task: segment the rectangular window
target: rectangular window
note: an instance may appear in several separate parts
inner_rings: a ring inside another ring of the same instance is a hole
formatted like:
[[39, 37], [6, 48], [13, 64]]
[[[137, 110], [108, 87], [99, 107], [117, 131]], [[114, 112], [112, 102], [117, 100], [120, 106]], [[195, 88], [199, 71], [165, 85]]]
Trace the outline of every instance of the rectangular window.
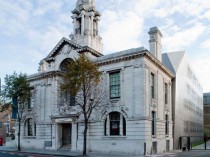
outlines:
[[168, 85], [169, 84], [165, 83], [165, 104], [168, 104]]
[[112, 112], [111, 114], [110, 112], [110, 135], [120, 135], [120, 113], [116, 112]]
[[157, 152], [157, 142], [152, 142], [152, 154], [156, 154]]
[[165, 118], [165, 134], [168, 135], [169, 133], [169, 117], [166, 113]]
[[153, 73], [151, 73], [151, 98], [155, 98], [155, 88], [154, 90], [155, 82], [155, 77]]
[[32, 130], [34, 130], [32, 128], [33, 124], [32, 123], [32, 119], [28, 119], [28, 136], [32, 136], [33, 134]]
[[154, 111], [152, 111], [152, 135], [156, 135], [156, 112]]
[[115, 73], [110, 73], [109, 78], [110, 76], [110, 98], [119, 98], [120, 96], [120, 72], [113, 72]]

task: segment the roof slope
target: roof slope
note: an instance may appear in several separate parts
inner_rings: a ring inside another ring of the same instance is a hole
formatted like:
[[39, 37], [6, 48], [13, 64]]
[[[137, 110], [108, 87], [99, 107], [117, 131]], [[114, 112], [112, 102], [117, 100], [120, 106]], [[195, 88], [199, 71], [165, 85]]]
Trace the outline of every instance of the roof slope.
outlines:
[[181, 62], [186, 52], [184, 51], [178, 51], [174, 52], [166, 53], [162, 54], [162, 61], [164, 65], [168, 68], [175, 74], [179, 68]]

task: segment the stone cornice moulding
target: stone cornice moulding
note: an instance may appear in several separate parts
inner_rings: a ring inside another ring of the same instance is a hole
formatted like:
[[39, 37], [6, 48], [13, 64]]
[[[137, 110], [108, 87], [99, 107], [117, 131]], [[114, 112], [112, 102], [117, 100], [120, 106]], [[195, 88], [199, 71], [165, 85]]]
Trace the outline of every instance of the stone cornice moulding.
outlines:
[[[163, 71], [168, 75], [173, 78], [175, 77], [173, 73], [166, 68], [161, 62], [148, 51], [147, 50], [143, 50], [143, 51], [138, 52], [134, 54], [130, 54], [129, 56], [129, 54], [124, 56], [120, 56], [115, 58], [111, 58], [104, 60], [100, 61], [96, 61], [96, 63], [98, 66], [102, 66], [110, 64], [117, 63], [123, 61], [125, 61], [133, 59], [142, 57], [146, 57], [150, 60], [156, 65]], [[149, 68], [146, 64], [145, 68]], [[142, 64], [142, 68], [144, 67]]]
[[32, 75], [28, 76], [28, 81], [32, 81], [39, 80], [47, 78], [51, 78], [57, 76], [63, 76], [63, 72], [59, 71], [50, 71], [46, 72], [39, 73]]

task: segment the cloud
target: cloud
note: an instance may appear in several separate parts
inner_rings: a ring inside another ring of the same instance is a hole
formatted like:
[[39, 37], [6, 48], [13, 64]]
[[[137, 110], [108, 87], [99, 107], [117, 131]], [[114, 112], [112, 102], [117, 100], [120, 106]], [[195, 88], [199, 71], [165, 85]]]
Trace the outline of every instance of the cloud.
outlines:
[[143, 23], [143, 19], [139, 18], [136, 14], [132, 12], [128, 12], [121, 16], [118, 15], [114, 12], [110, 11], [106, 11], [105, 13], [104, 11], [104, 17], [108, 17], [102, 20], [102, 34], [103, 42], [105, 46], [105, 50], [103, 50], [107, 53], [126, 49], [136, 47], [138, 47], [140, 42], [138, 38], [142, 32]]
[[196, 25], [191, 27], [191, 28], [182, 29], [178, 29], [181, 31], [173, 32], [175, 33], [170, 35], [172, 36], [168, 36], [164, 38], [163, 39], [163, 44], [166, 51], [173, 51], [177, 50], [184, 49], [188, 46], [192, 44], [201, 36], [204, 31], [206, 27], [202, 24], [201, 23], [197, 23]]
[[201, 46], [203, 48], [210, 48], [210, 39], [209, 39], [205, 41], [204, 41]]
[[56, 13], [60, 12], [61, 9], [63, 5], [63, 2], [61, 1], [55, 1], [52, 3], [51, 1], [47, 0], [38, 0], [37, 3], [38, 7], [34, 10], [33, 15], [38, 16], [46, 14], [48, 12], [58, 12]]
[[210, 90], [210, 86], [209, 82], [210, 78], [210, 71], [209, 69], [210, 65], [209, 60], [210, 62], [210, 55], [206, 53], [206, 54], [201, 55], [203, 54], [197, 56], [193, 61], [193, 65], [195, 72], [197, 75], [201, 84], [202, 84], [203, 90], [203, 92], [209, 92]]

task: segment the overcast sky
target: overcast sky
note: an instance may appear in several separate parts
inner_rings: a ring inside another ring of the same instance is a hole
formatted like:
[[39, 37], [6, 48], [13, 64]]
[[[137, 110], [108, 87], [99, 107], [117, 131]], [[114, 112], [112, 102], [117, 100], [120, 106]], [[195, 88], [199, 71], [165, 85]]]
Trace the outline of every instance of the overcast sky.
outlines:
[[[163, 39], [163, 53], [181, 50], [186, 50], [196, 73], [203, 87], [203, 92], [210, 92], [210, 0], [96, 0], [97, 10], [102, 13], [100, 24], [100, 34], [103, 40], [104, 46], [104, 54], [110, 53], [131, 48], [143, 46], [148, 49], [148, 32], [150, 27], [158, 26], [164, 36]], [[15, 71], [29, 74], [36, 73], [41, 59], [45, 58], [63, 36], [68, 37], [72, 32], [72, 26], [71, 11], [75, 8], [76, 0], [0, 0], [0, 70], [0, 77], [4, 78], [6, 74], [10, 74]]]

